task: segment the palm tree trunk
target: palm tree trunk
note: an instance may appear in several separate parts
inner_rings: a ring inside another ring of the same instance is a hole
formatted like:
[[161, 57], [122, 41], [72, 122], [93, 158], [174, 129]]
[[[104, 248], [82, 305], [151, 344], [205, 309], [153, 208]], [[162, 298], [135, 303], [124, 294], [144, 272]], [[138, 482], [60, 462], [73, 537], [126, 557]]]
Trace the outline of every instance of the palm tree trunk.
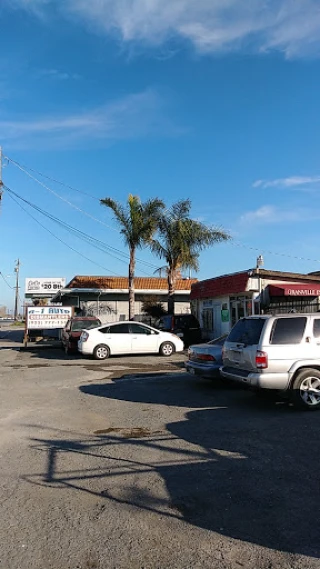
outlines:
[[169, 267], [168, 274], [168, 313], [170, 314], [174, 314], [174, 304], [175, 284], [174, 271], [170, 268]]
[[135, 315], [135, 295], [134, 284], [135, 262], [135, 248], [131, 248], [130, 251], [129, 273], [128, 277], [129, 299], [129, 320], [133, 319]]

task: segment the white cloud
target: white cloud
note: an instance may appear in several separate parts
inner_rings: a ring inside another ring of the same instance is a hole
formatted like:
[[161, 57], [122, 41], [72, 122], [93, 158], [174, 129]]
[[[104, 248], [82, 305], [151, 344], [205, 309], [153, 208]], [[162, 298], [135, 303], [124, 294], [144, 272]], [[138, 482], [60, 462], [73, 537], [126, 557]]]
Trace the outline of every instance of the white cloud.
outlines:
[[57, 143], [67, 145], [86, 143], [96, 140], [106, 140], [129, 139], [155, 134], [166, 135], [175, 135], [182, 132], [177, 128], [164, 116], [162, 99], [155, 91], [148, 90], [141, 93], [129, 95], [98, 108], [87, 111], [61, 116], [45, 116], [13, 121], [0, 119], [1, 138], [8, 143], [13, 141], [23, 146], [30, 141], [41, 141], [51, 145]]
[[320, 214], [311, 209], [296, 208], [291, 210], [288, 208], [282, 209], [269, 205], [265, 205], [255, 210], [247, 212], [241, 216], [240, 220], [241, 224], [267, 224], [291, 222], [303, 222], [317, 220], [320, 218]]
[[170, 38], [179, 37], [191, 42], [199, 52], [215, 52], [245, 48], [260, 52], [275, 50], [283, 52], [288, 58], [306, 55], [320, 55], [320, 13], [319, 0], [89, 0], [65, 0], [58, 5], [54, 0], [5, 0], [9, 6], [16, 5], [34, 11], [39, 14], [51, 14], [50, 7], [56, 12], [59, 8], [65, 15], [72, 16], [108, 34], [117, 33], [124, 42], [140, 42], [155, 46], [165, 43]]
[[79, 75], [75, 73], [69, 73], [55, 69], [41, 69], [43, 70], [39, 70], [38, 75], [41, 76], [46, 76], [55, 80], [61, 81], [68, 80], [76, 80], [80, 79], [80, 75]]
[[258, 180], [253, 183], [253, 188], [260, 188], [264, 189], [269, 188], [300, 188], [312, 184], [318, 184], [320, 181], [320, 176], [291, 176], [293, 177], [282, 178], [271, 180]]

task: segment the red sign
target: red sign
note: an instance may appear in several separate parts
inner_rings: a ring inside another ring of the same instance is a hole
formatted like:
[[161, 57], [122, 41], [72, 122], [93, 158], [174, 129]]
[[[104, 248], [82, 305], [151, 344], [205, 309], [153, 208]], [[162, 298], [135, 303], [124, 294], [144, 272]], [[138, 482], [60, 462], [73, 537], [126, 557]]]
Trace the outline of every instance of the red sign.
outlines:
[[286, 294], [284, 295], [293, 296], [320, 296], [320, 289], [296, 289], [286, 288], [284, 292]]
[[311, 284], [287, 284], [269, 285], [268, 287], [270, 296], [288, 296], [311, 297], [315, 297], [320, 296], [320, 287], [315, 287]]

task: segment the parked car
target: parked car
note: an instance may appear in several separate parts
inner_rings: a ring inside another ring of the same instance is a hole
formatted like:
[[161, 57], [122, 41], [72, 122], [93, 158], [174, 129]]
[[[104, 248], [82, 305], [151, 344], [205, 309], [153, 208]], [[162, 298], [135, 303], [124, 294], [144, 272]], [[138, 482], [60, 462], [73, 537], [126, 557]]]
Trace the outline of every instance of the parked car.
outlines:
[[131, 321], [124, 321], [122, 322], [110, 323], [91, 330], [86, 330], [82, 332], [78, 344], [78, 348], [81, 353], [85, 355], [93, 355], [95, 359], [103, 360], [107, 358], [111, 355], [126, 354], [159, 353], [164, 356], [170, 356], [175, 352], [179, 352], [183, 351], [184, 347], [182, 340], [172, 333], [162, 332], [144, 324]]
[[203, 377], [214, 379], [220, 378], [220, 368], [222, 364], [222, 350], [227, 334], [206, 343], [191, 345], [188, 350], [188, 359], [185, 363], [186, 370], [191, 374]]
[[78, 341], [84, 329], [89, 329], [101, 326], [101, 322], [98, 318], [94, 317], [83, 317], [74, 317], [69, 319], [64, 329], [62, 330], [61, 337], [62, 346], [66, 354], [70, 351], [77, 351], [78, 345]]
[[155, 323], [155, 327], [160, 330], [174, 333], [182, 339], [185, 347], [187, 347], [192, 344], [201, 342], [202, 338], [201, 330], [199, 322], [195, 316], [191, 314], [180, 314], [178, 315], [165, 315], [159, 318]]
[[221, 369], [222, 376], [260, 390], [276, 390], [288, 395], [295, 406], [311, 410], [320, 408], [320, 313], [300, 314], [294, 314], [253, 316], [239, 320], [230, 333], [225, 342], [223, 349], [223, 365]]

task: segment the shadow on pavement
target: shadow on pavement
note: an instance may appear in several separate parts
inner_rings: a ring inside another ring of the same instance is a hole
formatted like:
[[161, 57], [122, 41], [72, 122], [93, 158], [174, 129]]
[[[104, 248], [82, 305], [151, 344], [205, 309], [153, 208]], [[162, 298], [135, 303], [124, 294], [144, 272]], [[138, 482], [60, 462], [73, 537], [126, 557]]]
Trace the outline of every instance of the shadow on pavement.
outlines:
[[2, 329], [1, 331], [0, 329], [0, 347], [2, 342], [4, 343], [8, 342], [9, 343], [22, 343], [24, 334], [24, 330], [22, 329], [9, 329], [11, 330], [6, 329]]
[[[119, 382], [113, 385], [87, 385], [80, 388], [82, 393], [118, 400], [198, 408], [187, 413], [181, 421], [168, 423], [165, 429], [153, 431], [139, 427], [131, 428], [120, 426], [98, 431], [90, 437], [54, 433], [52, 438], [31, 440], [34, 448], [46, 454], [47, 465], [43, 473], [25, 476], [26, 480], [35, 484], [54, 486], [58, 489], [68, 488], [92, 494], [108, 501], [129, 505], [164, 516], [182, 519], [186, 523], [226, 536], [276, 550], [320, 558], [320, 533], [318, 520], [320, 500], [319, 475], [320, 464], [318, 427], [319, 414], [296, 412], [288, 406], [274, 402], [258, 403], [251, 394], [243, 391], [223, 389], [182, 376], [174, 380], [171, 374], [171, 383], [162, 382]], [[162, 477], [168, 493], [167, 499], [157, 493], [157, 485], [149, 484], [152, 473]], [[59, 461], [60, 454], [69, 455]]]

